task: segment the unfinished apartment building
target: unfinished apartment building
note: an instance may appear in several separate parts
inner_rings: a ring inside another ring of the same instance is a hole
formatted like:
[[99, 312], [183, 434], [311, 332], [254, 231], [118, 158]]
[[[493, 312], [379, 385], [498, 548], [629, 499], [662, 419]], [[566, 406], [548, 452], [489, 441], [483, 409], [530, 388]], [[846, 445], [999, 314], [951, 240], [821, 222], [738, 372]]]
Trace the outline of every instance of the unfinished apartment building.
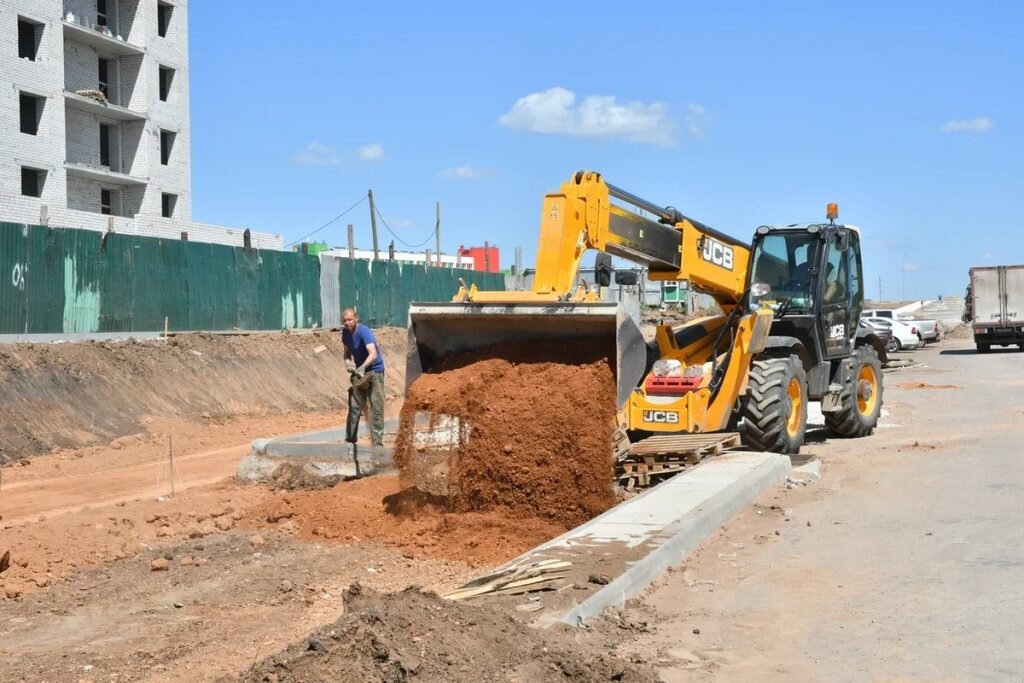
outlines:
[[[2, 0], [0, 10], [0, 220], [121, 231], [134, 233], [235, 244], [243, 230], [192, 223], [191, 194], [187, 0]], [[281, 248], [279, 235], [252, 234], [253, 247]]]

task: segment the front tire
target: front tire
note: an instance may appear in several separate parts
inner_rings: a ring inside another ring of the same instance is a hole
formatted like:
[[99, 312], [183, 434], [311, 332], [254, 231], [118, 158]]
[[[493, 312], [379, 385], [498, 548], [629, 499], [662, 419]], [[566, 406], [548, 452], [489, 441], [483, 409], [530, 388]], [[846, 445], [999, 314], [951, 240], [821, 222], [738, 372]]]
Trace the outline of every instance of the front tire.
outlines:
[[977, 343], [977, 353], [989, 353], [991, 349], [990, 344], [984, 343]]
[[881, 365], [876, 352], [872, 347], [865, 345], [856, 349], [853, 356], [853, 366], [843, 388], [840, 400], [840, 410], [824, 413], [826, 426], [831, 431], [841, 437], [856, 438], [867, 436], [873, 432], [880, 416], [882, 401], [882, 374]]
[[807, 419], [807, 387], [806, 374], [798, 357], [792, 356], [786, 358], [772, 358], [754, 361], [751, 366], [746, 399], [743, 404], [742, 411], [744, 420], [743, 443], [754, 450], [786, 454], [797, 454], [804, 441]]

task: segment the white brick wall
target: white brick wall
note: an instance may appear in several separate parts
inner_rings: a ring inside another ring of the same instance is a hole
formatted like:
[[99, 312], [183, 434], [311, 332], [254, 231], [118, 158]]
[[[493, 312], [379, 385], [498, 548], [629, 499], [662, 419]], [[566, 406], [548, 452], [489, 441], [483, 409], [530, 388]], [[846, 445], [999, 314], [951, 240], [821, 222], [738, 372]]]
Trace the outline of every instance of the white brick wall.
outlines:
[[[110, 217], [99, 214], [99, 190], [104, 186], [120, 192], [120, 211], [135, 214], [134, 218], [114, 217], [115, 231], [176, 238], [185, 230], [192, 241], [241, 245], [243, 229], [220, 227], [192, 222], [188, 61], [187, 0], [167, 0], [174, 7], [166, 38], [158, 35], [157, 0], [108, 0], [110, 30], [134, 45], [145, 49], [145, 55], [110, 56], [109, 93], [111, 101], [148, 117], [144, 122], [114, 121], [67, 106], [63, 92], [97, 88], [99, 50], [65, 33], [63, 19], [68, 9], [92, 24], [95, 20], [96, 0], [0, 0], [0, 221], [39, 223], [41, 207], [46, 207], [50, 225], [106, 231]], [[111, 140], [112, 167], [149, 182], [143, 187], [121, 187], [66, 172], [65, 160], [99, 165], [99, 121], [113, 125]], [[46, 97], [38, 136], [19, 133], [19, 89], [29, 89]], [[17, 59], [17, 22], [19, 14], [44, 25], [37, 61]], [[45, 169], [47, 174], [41, 198], [21, 197], [21, 166]], [[159, 64], [174, 68], [175, 75], [168, 102], [159, 101]], [[176, 133], [169, 165], [160, 164], [160, 129]], [[281, 236], [254, 232], [253, 246], [266, 249], [282, 249]], [[163, 192], [178, 195], [174, 219], [161, 218]]]
[[[182, 232], [188, 232], [190, 241], [239, 246], [243, 245], [244, 228], [234, 228], [158, 217], [138, 216], [133, 219], [99, 214], [99, 191], [89, 196], [95, 196], [94, 209], [81, 211], [58, 206], [51, 206], [39, 199], [0, 192], [0, 220], [7, 222], [41, 224], [41, 211], [45, 205], [49, 226], [77, 228], [98, 231], [107, 231], [109, 222], [113, 224], [115, 233], [148, 236], [170, 239], [179, 239]], [[259, 232], [251, 232], [252, 247], [270, 250], [283, 250], [281, 235]], [[71, 179], [84, 188], [81, 179]], [[87, 192], [83, 189], [81, 196], [86, 197]]]

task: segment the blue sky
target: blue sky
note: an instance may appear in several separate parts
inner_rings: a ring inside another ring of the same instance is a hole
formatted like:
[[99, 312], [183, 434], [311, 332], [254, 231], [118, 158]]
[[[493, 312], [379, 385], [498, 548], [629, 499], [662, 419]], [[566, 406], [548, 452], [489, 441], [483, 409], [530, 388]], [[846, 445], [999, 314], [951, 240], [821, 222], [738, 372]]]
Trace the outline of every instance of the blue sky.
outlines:
[[[506, 266], [519, 245], [529, 266], [534, 258], [542, 197], [581, 168], [599, 170], [611, 182], [658, 204], [668, 205], [744, 240], [760, 225], [820, 220], [827, 202], [839, 201], [842, 220], [863, 228], [869, 297], [903, 297], [922, 298], [962, 293], [970, 265], [1024, 262], [1018, 215], [1024, 194], [1022, 127], [1023, 9], [1014, 2], [844, 3], [799, 2], [667, 3], [343, 3], [309, 0], [291, 6], [255, 0], [245, 3], [197, 1], [189, 4], [194, 219], [281, 233], [288, 244], [344, 211], [372, 188], [383, 218], [400, 239], [416, 245], [433, 230], [435, 201], [442, 204], [442, 249], [496, 243]], [[364, 203], [312, 238], [343, 245], [347, 223], [355, 224], [357, 247], [370, 247], [369, 212]], [[380, 227], [382, 247], [392, 238]]]

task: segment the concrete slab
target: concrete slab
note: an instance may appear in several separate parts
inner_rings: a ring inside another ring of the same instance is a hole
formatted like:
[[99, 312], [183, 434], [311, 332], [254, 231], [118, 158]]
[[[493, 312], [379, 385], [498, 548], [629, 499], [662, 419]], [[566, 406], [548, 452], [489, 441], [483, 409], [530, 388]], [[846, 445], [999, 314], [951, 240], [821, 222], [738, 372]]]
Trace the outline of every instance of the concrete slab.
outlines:
[[270, 480], [279, 466], [286, 464], [299, 466], [305, 473], [314, 478], [341, 477], [348, 479], [373, 475], [393, 471], [393, 451], [389, 448], [365, 446], [355, 446], [345, 442], [332, 444], [313, 444], [312, 451], [284, 453], [253, 452], [241, 460], [236, 470], [236, 478], [246, 483], [256, 483]]
[[[387, 447], [355, 446], [345, 441], [345, 428], [334, 428], [325, 430], [270, 439], [257, 439], [252, 442], [251, 454], [242, 459], [236, 471], [236, 478], [243, 482], [254, 483], [268, 481], [280, 465], [287, 464], [297, 465], [309, 476], [315, 478], [341, 477], [346, 478], [355, 478], [393, 471], [393, 449]], [[396, 417], [385, 421], [385, 435], [392, 434], [397, 431], [398, 421]], [[364, 437], [367, 433], [365, 423], [360, 423], [360, 435]]]
[[0, 344], [31, 343], [66, 343], [86, 341], [113, 341], [148, 340], [159, 339], [163, 336], [162, 332], [117, 332], [115, 333], [43, 333], [21, 334], [0, 334]]
[[[791, 468], [789, 457], [775, 454], [738, 451], [711, 458], [693, 469], [676, 476], [632, 499], [620, 504], [592, 520], [516, 558], [504, 568], [512, 568], [547, 560], [567, 560], [573, 563], [566, 579], [575, 590], [542, 593], [531, 599], [541, 601], [546, 612], [536, 624], [544, 627], [556, 623], [580, 625], [609, 607], [620, 605], [643, 590], [670, 566], [681, 561], [720, 526], [769, 487], [784, 480]], [[606, 585], [595, 585], [591, 577], [602, 575], [609, 580]]]

